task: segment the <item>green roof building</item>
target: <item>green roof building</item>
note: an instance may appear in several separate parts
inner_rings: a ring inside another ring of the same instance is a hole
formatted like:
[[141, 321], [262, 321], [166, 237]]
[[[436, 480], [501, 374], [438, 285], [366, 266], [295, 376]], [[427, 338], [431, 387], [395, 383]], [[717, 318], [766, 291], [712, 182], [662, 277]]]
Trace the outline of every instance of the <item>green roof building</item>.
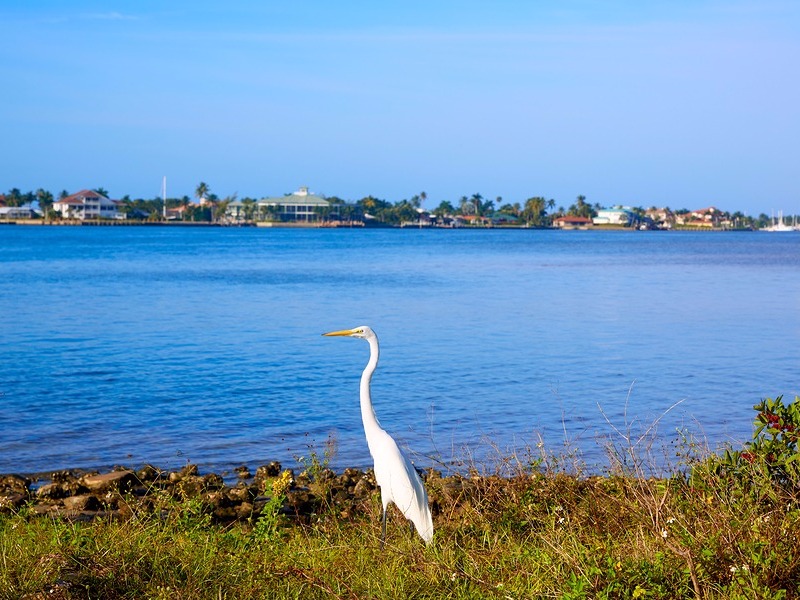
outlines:
[[329, 201], [322, 196], [310, 193], [307, 187], [301, 187], [299, 190], [281, 197], [264, 198], [257, 202], [259, 214], [269, 214], [281, 221], [296, 222], [311, 222], [320, 220], [324, 217], [338, 215], [339, 211], [339, 205]]

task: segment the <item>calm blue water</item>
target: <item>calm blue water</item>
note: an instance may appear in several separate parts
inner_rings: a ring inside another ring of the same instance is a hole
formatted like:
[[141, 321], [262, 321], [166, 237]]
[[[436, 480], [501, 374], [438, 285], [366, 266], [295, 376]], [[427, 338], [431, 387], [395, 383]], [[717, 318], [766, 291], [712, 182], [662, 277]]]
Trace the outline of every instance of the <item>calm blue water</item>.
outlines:
[[253, 467], [276, 459], [293, 468], [312, 448], [321, 453], [329, 436], [337, 440], [333, 467], [370, 465], [360, 420], [357, 382], [369, 354], [366, 342], [347, 338], [322, 338], [320, 333], [369, 323], [379, 335], [383, 355], [372, 388], [377, 416], [423, 466], [468, 459], [483, 464], [544, 439], [548, 449], [560, 453], [566, 440], [591, 465], [604, 463], [603, 438], [618, 429], [640, 434], [661, 415], [657, 435], [671, 441], [684, 426], [714, 446], [749, 439], [754, 403], [765, 396], [800, 394], [800, 234], [641, 232], [476, 231], [0, 227], [0, 472], [153, 464], [174, 469], [190, 461], [220, 473], [244, 463]]

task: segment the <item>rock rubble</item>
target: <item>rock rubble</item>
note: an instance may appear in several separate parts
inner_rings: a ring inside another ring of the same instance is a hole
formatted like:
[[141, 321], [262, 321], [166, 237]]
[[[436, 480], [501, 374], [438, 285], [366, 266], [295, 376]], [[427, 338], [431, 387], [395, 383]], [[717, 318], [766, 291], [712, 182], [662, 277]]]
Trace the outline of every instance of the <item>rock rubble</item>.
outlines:
[[[272, 483], [284, 471], [278, 462], [257, 467], [254, 475], [244, 466], [235, 469], [238, 480], [234, 485], [227, 485], [221, 476], [213, 473], [201, 474], [197, 466], [190, 464], [178, 471], [165, 471], [149, 465], [137, 470], [119, 467], [107, 473], [63, 471], [55, 472], [40, 484], [28, 477], [12, 474], [0, 475], [0, 513], [16, 512], [25, 509], [36, 515], [46, 515], [70, 520], [89, 521], [98, 518], [128, 518], [141, 511], [168, 511], [171, 502], [193, 499], [200, 501], [203, 511], [216, 522], [255, 521], [272, 494]], [[301, 521], [307, 520], [324, 508], [346, 518], [355, 512], [365, 510], [364, 504], [378, 490], [373, 471], [347, 468], [340, 475], [325, 467], [312, 474], [305, 471], [297, 475], [290, 471], [291, 478], [280, 513]], [[441, 478], [437, 472], [429, 472], [427, 478]]]

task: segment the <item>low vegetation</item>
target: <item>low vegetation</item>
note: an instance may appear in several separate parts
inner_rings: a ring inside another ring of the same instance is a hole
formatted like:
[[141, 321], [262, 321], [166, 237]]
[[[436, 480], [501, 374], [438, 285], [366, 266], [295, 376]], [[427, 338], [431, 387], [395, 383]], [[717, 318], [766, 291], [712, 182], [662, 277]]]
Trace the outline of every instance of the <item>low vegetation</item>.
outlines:
[[610, 598], [799, 598], [800, 592], [800, 457], [797, 445], [800, 422], [800, 397], [787, 404], [779, 398], [758, 404], [754, 437], [742, 448], [711, 455], [685, 437], [679, 444], [675, 467], [656, 476], [653, 464], [639, 455], [635, 439], [612, 448], [612, 466], [604, 476], [584, 476], [566, 462], [535, 449], [530, 458], [512, 457], [493, 473], [450, 475], [428, 472], [427, 483], [434, 510], [435, 538], [427, 548], [394, 513], [383, 552], [380, 548], [380, 499], [375, 489], [347, 505], [336, 502], [336, 493], [325, 493], [325, 467], [315, 460], [306, 474], [322, 499], [308, 515], [287, 510], [287, 499], [299, 482], [286, 470], [260, 481], [264, 502], [251, 518], [222, 521], [215, 517], [204, 494], [171, 494], [156, 486], [147, 502], [122, 516], [100, 516], [88, 522], [38, 514], [29, 504], [0, 515], [0, 598]]

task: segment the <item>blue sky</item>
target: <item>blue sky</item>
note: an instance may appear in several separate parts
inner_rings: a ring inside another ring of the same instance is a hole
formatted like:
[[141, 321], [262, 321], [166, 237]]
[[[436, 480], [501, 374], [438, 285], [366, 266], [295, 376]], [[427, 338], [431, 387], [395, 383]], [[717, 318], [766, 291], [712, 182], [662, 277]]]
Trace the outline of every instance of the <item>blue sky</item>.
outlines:
[[40, 1], [0, 7], [4, 33], [0, 41], [0, 129], [2, 133], [0, 190], [107, 188], [113, 196], [156, 197], [167, 175], [169, 196], [191, 195], [202, 180], [219, 196], [257, 197], [284, 194], [304, 185], [317, 192], [353, 200], [371, 194], [393, 202], [426, 191], [429, 207], [476, 193], [514, 203], [539, 195], [568, 207], [580, 193], [591, 203], [698, 208], [713, 205], [729, 211], [800, 213], [800, 4], [793, 0], [612, 2], [557, 0], [478, 2], [155, 2]]

